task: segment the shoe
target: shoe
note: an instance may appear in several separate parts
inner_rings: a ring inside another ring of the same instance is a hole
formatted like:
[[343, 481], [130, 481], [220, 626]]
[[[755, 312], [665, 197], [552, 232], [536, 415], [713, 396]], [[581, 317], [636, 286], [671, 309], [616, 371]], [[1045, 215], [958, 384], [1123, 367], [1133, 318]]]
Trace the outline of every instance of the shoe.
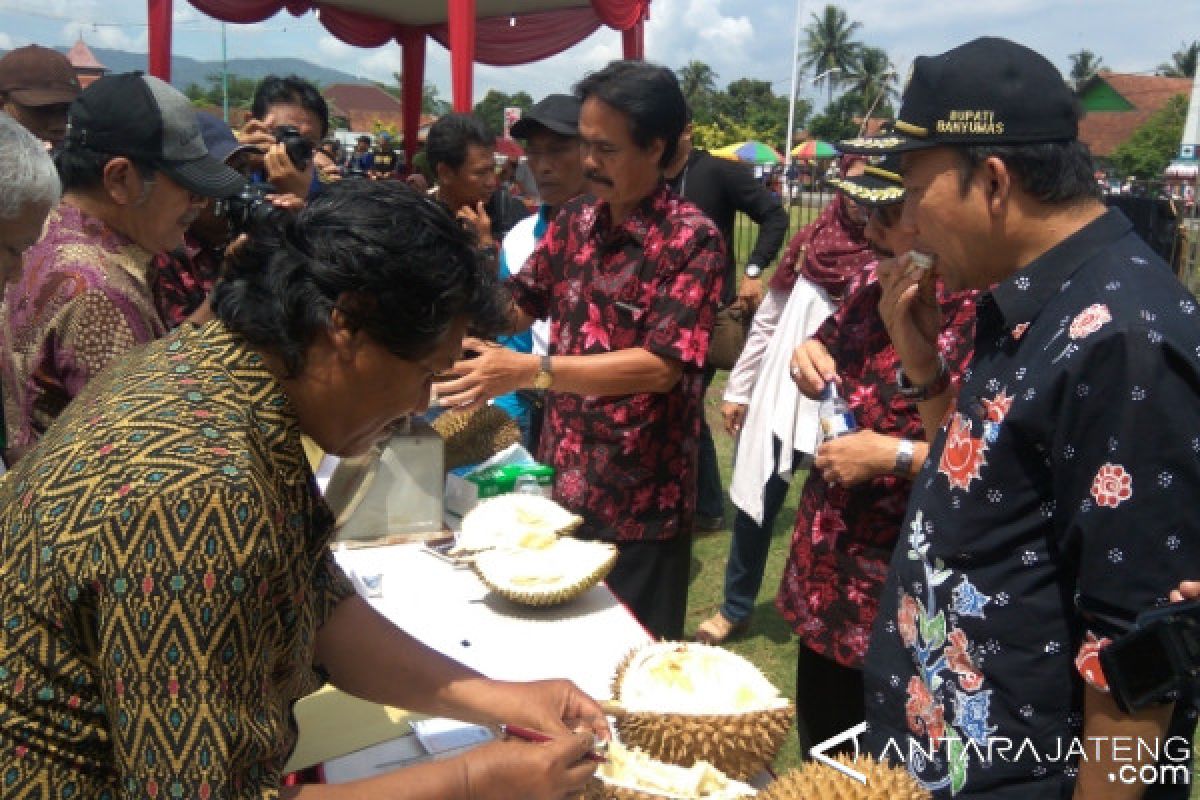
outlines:
[[695, 641], [710, 645], [720, 645], [732, 636], [745, 631], [749, 625], [749, 618], [736, 622], [730, 621], [719, 611], [699, 625], [694, 636]]
[[724, 515], [712, 516], [700, 514], [696, 514], [694, 518], [694, 530], [698, 533], [710, 533], [722, 531], [726, 528]]

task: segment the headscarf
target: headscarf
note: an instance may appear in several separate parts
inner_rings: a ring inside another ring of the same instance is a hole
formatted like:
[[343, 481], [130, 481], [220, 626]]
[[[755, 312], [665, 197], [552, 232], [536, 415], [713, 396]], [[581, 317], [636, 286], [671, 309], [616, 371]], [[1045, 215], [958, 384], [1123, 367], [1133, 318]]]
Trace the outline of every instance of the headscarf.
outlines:
[[[806, 279], [828, 292], [831, 297], [840, 299], [849, 281], [875, 257], [865, 239], [864, 224], [852, 218], [842, 194], [838, 192], [817, 218], [797, 233], [790, 242], [770, 281], [770, 288], [790, 293], [796, 282], [798, 260], [803, 252], [804, 259], [798, 270]], [[841, 174], [846, 174], [847, 169], [856, 162], [864, 160], [862, 156], [844, 156], [839, 163]]]

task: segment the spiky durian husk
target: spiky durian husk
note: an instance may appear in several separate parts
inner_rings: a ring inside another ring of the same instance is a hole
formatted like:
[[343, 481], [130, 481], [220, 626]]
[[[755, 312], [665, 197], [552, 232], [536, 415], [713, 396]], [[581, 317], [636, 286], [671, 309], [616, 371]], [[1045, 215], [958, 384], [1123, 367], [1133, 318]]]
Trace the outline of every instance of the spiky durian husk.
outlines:
[[826, 765], [813, 761], [806, 763], [802, 768], [790, 771], [776, 780], [758, 795], [758, 800], [928, 800], [930, 793], [919, 786], [906, 770], [881, 763], [868, 756], [864, 756], [855, 761], [845, 754], [837, 754], [836, 760], [865, 775], [867, 780], [865, 785]]
[[476, 573], [489, 589], [511, 601], [523, 605], [539, 607], [547, 607], [569, 602], [599, 583], [605, 577], [615, 564], [617, 553], [615, 547], [609, 547], [609, 554], [601, 561], [587, 575], [571, 585], [547, 590], [538, 590], [525, 587], [516, 587], [493, 580], [481, 566], [478, 559], [473, 562]]
[[[686, 714], [670, 712], [627, 711], [617, 717], [616, 724], [621, 740], [630, 746], [640, 748], [659, 760], [688, 767], [700, 760], [706, 761], [731, 778], [744, 781], [756, 776], [773, 761], [794, 722], [795, 708], [790, 702], [787, 706], [730, 714]], [[623, 674], [638, 653], [635, 648], [618, 665], [612, 687], [613, 698], [619, 702]]]
[[445, 469], [449, 470], [461, 466], [480, 463], [522, 439], [520, 431], [515, 421], [500, 408], [490, 405], [471, 411], [449, 411], [441, 415], [431, 425], [445, 441], [444, 452]]

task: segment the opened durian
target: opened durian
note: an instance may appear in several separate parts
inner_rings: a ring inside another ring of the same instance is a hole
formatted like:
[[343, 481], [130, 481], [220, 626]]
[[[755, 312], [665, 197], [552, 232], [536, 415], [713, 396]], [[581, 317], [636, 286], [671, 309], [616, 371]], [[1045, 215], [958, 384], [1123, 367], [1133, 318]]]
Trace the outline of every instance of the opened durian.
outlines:
[[619, 665], [613, 684], [613, 698], [622, 709], [616, 720], [622, 740], [670, 763], [688, 766], [698, 761], [707, 761], [729, 776], [741, 780], [753, 777], [771, 763], [792, 725], [795, 709], [751, 662], [730, 651], [697, 643], [659, 642], [635, 650]]
[[568, 511], [551, 499], [536, 494], [510, 493], [483, 500], [463, 517], [460, 530], [452, 554], [459, 555], [497, 548], [522, 548], [539, 549], [549, 547], [561, 536], [568, 534], [580, 525], [582, 518]]
[[448, 410], [433, 421], [432, 426], [444, 440], [444, 465], [446, 470], [466, 465], [479, 463], [521, 440], [520, 430], [516, 422], [504, 411], [496, 406], [487, 405], [471, 411]]
[[512, 601], [526, 605], [545, 606], [566, 602], [585, 592], [604, 578], [615, 563], [617, 552], [612, 544], [567, 538], [557, 538], [544, 548], [519, 547], [494, 549], [476, 554], [474, 566], [481, 579], [490, 589]]
[[866, 776], [865, 785], [824, 764], [813, 761], [780, 777], [759, 795], [760, 800], [928, 800], [932, 795], [922, 788], [906, 770], [881, 763], [866, 755], [854, 760], [844, 754], [836, 754], [835, 760]]
[[606, 762], [602, 764], [586, 787], [585, 800], [658, 800], [663, 797], [681, 800], [733, 800], [744, 797], [755, 797], [756, 791], [753, 787], [728, 778], [710, 764], [701, 760], [690, 767], [667, 764], [656, 760], [639, 749], [626, 747], [614, 740], [608, 745]]

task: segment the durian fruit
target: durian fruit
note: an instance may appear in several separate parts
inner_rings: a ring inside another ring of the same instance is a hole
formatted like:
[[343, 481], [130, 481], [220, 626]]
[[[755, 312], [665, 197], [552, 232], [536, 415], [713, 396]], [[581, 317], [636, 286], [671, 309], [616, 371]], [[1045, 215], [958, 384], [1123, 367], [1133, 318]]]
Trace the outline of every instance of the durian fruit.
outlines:
[[618, 667], [612, 688], [613, 698], [623, 710], [615, 719], [622, 741], [641, 748], [657, 759], [687, 767], [703, 759], [734, 779], [743, 780], [753, 777], [772, 762], [794, 721], [795, 709], [751, 662], [730, 651], [698, 643], [658, 642], [632, 651]]
[[608, 574], [616, 560], [618, 550], [611, 544], [578, 540], [569, 538], [557, 539], [547, 547], [539, 548], [520, 547], [488, 550], [475, 556], [474, 567], [481, 579], [491, 590], [516, 603], [533, 606], [549, 606], [563, 603], [575, 598], [598, 583]]
[[520, 430], [516, 422], [503, 410], [495, 406], [487, 405], [471, 411], [461, 411], [451, 410], [440, 415], [432, 422], [432, 426], [444, 440], [444, 464], [446, 471], [461, 466], [479, 463], [521, 440]]
[[668, 764], [656, 760], [637, 748], [628, 748], [615, 740], [609, 743], [606, 762], [601, 765], [585, 789], [585, 800], [660, 800], [665, 797], [680, 800], [733, 800], [739, 798], [756, 796], [757, 792], [752, 786], [731, 779], [706, 762], [700, 761], [689, 767]]
[[582, 523], [582, 517], [571, 513], [549, 498], [537, 494], [510, 493], [483, 500], [463, 517], [452, 555], [461, 555], [496, 548], [515, 548], [519, 547], [536, 549], [548, 547], [559, 537], [570, 533]]
[[833, 759], [866, 776], [865, 785], [824, 764], [814, 761], [807, 762], [802, 768], [790, 771], [773, 782], [758, 795], [761, 800], [928, 800], [932, 795], [920, 786], [905, 769], [877, 761], [867, 755], [854, 760], [845, 754], [837, 754]]

